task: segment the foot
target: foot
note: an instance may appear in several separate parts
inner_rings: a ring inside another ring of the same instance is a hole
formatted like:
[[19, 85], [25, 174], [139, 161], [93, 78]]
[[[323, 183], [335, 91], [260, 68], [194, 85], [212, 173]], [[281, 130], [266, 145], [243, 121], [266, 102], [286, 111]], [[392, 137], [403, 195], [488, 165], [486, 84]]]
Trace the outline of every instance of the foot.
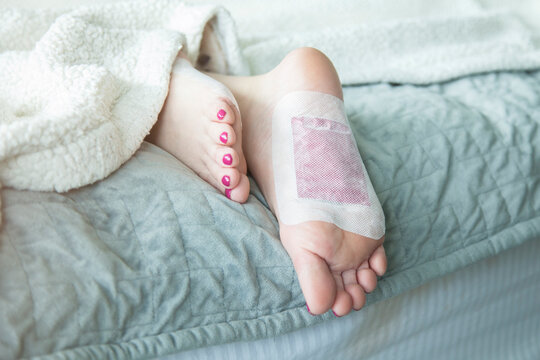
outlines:
[[333, 66], [326, 56], [314, 49], [305, 48], [293, 51], [272, 71], [264, 75], [243, 78], [212, 75], [231, 89], [239, 103], [243, 117], [244, 131], [244, 148], [250, 172], [256, 180], [279, 222], [281, 240], [293, 263], [310, 313], [321, 314], [331, 309], [336, 316], [343, 316], [353, 309], [358, 310], [365, 304], [365, 294], [373, 291], [377, 283], [377, 275], [382, 276], [386, 270], [386, 257], [382, 244], [385, 238], [373, 239], [345, 231], [333, 224], [320, 221], [311, 221], [293, 225], [286, 225], [281, 221], [277, 207], [272, 162], [272, 114], [277, 101], [289, 92], [301, 90], [316, 91], [342, 98], [341, 84]]
[[172, 73], [168, 95], [157, 122], [152, 129], [146, 140], [166, 150], [188, 166], [204, 180], [233, 200], [242, 203], [247, 200], [249, 193], [249, 181], [246, 175], [247, 169], [246, 162], [242, 149], [242, 126], [240, 114], [229, 91], [224, 85], [192, 68], [184, 58], [178, 62]]

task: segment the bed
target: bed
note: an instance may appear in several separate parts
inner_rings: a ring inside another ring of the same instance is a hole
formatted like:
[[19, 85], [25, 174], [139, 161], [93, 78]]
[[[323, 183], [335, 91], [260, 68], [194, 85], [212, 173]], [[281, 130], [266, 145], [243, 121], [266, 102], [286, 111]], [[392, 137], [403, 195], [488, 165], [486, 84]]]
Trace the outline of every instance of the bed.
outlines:
[[[337, 43], [331, 29], [310, 23], [290, 24], [276, 4], [264, 15], [251, 16], [255, 9], [235, 1], [225, 2], [237, 20], [243, 50], [253, 73], [265, 71], [290, 49], [301, 44], [321, 47], [336, 64], [343, 81], [346, 108], [364, 163], [386, 214], [388, 269], [362, 310], [338, 319], [330, 312], [317, 317], [309, 315], [291, 263], [279, 241], [277, 223], [254, 181], [247, 204], [232, 203], [168, 153], [146, 142], [116, 173], [93, 185], [63, 193], [2, 189], [3, 224], [0, 234], [0, 352], [2, 358], [85, 359], [216, 359], [397, 359], [540, 359], [540, 261], [540, 65], [535, 60], [540, 42], [528, 25], [518, 28], [501, 13], [480, 16], [480, 26], [504, 25], [498, 38], [477, 39], [477, 47], [506, 40], [503, 52], [511, 52], [526, 43], [521, 52], [500, 60], [487, 53], [459, 53], [457, 40], [451, 50], [457, 54], [454, 64], [437, 68], [447, 49], [422, 65], [434, 72], [404, 71], [400, 64], [418, 63], [425, 54], [415, 48], [397, 57], [389, 69], [359, 55], [365, 48], [330, 46]], [[381, 19], [362, 19], [366, 27], [342, 27], [339, 36], [365, 45], [373, 33], [417, 26], [405, 9], [398, 9], [380, 26]], [[329, 2], [318, 1], [319, 8], [304, 13], [324, 12], [329, 23], [351, 18], [352, 1], [331, 12]], [[453, 18], [481, 10], [477, 2], [460, 1], [443, 26], [457, 26]], [[525, 29], [532, 35], [524, 42]]]

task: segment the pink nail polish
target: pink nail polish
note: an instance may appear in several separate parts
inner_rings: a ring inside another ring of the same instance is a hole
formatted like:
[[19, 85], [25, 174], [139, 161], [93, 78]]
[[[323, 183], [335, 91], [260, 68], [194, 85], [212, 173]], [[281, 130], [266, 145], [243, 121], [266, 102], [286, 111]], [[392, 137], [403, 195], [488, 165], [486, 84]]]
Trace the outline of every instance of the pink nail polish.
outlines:
[[306, 306], [307, 310], [310, 315], [313, 315], [310, 310], [308, 305], [306, 303]]
[[225, 155], [224, 155], [222, 160], [225, 165], [231, 165], [233, 161], [231, 154], [227, 154]]
[[225, 192], [226, 197], [230, 199], [231, 199], [231, 189], [226, 189]]
[[226, 111], [222, 109], [220, 109], [217, 114], [217, 116], [219, 120], [223, 120], [224, 116], [225, 118], [226, 112]]
[[227, 132], [223, 132], [220, 136], [220, 141], [224, 144], [226, 144], [228, 140], [228, 134]]
[[230, 177], [226, 175], [224, 176], [223, 176], [221, 181], [224, 186], [230, 186]]
[[342, 317], [338, 315], [337, 315], [332, 309], [332, 313], [337, 317]]

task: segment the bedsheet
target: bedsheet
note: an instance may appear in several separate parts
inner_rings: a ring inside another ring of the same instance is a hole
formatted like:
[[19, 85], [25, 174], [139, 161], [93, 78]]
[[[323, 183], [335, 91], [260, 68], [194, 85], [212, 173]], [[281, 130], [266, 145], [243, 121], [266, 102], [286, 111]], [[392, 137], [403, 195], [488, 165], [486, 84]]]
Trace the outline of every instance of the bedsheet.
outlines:
[[283, 335], [254, 341], [243, 341], [196, 349], [160, 358], [158, 360], [273, 360], [277, 359], [316, 360], [338, 359], [343, 360], [454, 360], [458, 359], [491, 360], [531, 360], [540, 358], [540, 344], [537, 339], [540, 332], [540, 281], [540, 263], [537, 258], [540, 248], [540, 240], [530, 241], [492, 257], [480, 261], [394, 297], [377, 303], [365, 309], [334, 321], [329, 321]]
[[[0, 234], [0, 353], [7, 357], [84, 358], [146, 358], [214, 344], [274, 336], [334, 318], [331, 313], [313, 317], [307, 313], [293, 267], [279, 242], [277, 224], [255, 184], [247, 204], [232, 203], [170, 155], [146, 143], [133, 158], [110, 177], [94, 185], [62, 194], [3, 190], [4, 226]], [[540, 236], [540, 71], [486, 73], [428, 86], [377, 84], [344, 88], [346, 108], [367, 169], [386, 215], [388, 272], [380, 281], [377, 290], [368, 296], [368, 305], [392, 297], [427, 281]]]

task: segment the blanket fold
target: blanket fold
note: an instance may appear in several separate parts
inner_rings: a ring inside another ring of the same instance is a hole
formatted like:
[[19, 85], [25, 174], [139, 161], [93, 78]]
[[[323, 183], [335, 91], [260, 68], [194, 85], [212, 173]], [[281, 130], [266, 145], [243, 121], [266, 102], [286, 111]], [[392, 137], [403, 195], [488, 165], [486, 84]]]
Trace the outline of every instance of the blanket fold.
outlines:
[[540, 36], [525, 25], [521, 19], [511, 13], [499, 11], [490, 11], [457, 16], [442, 16], [382, 21], [373, 23], [335, 25], [330, 27], [320, 27], [306, 32], [278, 33], [247, 45], [244, 50], [253, 73], [263, 73], [273, 68], [290, 51], [301, 46], [310, 46], [318, 48], [330, 57], [337, 69], [343, 84], [348, 85], [387, 82], [418, 84], [427, 84], [449, 80], [468, 75], [492, 71], [537, 69], [540, 65]]
[[[139, 147], [156, 120], [167, 94], [171, 66], [181, 48], [194, 63], [197, 59], [204, 34], [222, 34], [216, 40], [222, 43], [215, 53], [206, 55], [223, 58], [216, 64], [225, 64], [224, 68], [213, 70], [237, 74], [245, 73], [245, 67], [238, 44], [232, 19], [223, 8], [209, 5], [191, 6], [172, 0], [156, 0], [117, 3], [110, 5], [85, 7], [62, 11], [36, 11], [9, 9], [0, 11], [0, 85], [0, 183], [19, 189], [64, 191], [92, 183], [106, 177], [132, 156]], [[203, 32], [207, 24], [215, 31]]]

